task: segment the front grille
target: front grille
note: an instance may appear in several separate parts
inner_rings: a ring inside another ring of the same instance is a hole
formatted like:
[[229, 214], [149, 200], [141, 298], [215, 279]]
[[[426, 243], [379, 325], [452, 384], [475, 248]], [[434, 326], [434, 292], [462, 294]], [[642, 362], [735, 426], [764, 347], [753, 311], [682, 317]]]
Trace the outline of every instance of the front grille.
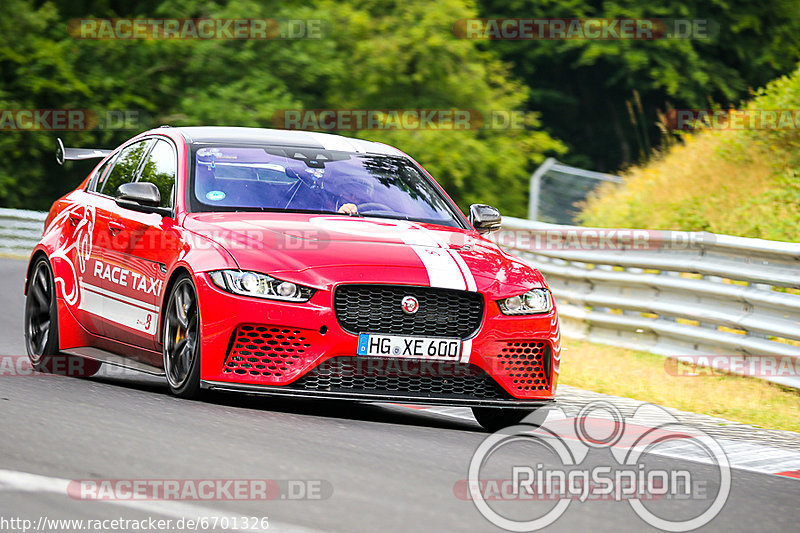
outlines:
[[473, 365], [449, 362], [436, 362], [381, 358], [351, 357], [337, 357], [325, 361], [290, 386], [315, 391], [360, 393], [381, 396], [390, 396], [394, 395], [461, 399], [512, 400], [511, 396], [506, 392], [483, 370]]
[[241, 375], [246, 375], [272, 377], [282, 377], [294, 365], [310, 345], [302, 330], [258, 325], [243, 325], [238, 327], [234, 334], [231, 347], [223, 367], [223, 372]]
[[[334, 308], [337, 319], [342, 328], [351, 333], [380, 333], [398, 335], [415, 335], [419, 336], [468, 338], [476, 333], [482, 322], [484, 307], [483, 297], [479, 293], [456, 290], [424, 287], [376, 285], [344, 285], [337, 288], [334, 295]], [[419, 308], [417, 313], [410, 315], [403, 312], [401, 305], [402, 299], [406, 296], [413, 296], [419, 301]]]
[[550, 375], [550, 346], [544, 341], [510, 341], [505, 344], [497, 358], [505, 374], [512, 379], [511, 385], [519, 391], [541, 391], [549, 389]]

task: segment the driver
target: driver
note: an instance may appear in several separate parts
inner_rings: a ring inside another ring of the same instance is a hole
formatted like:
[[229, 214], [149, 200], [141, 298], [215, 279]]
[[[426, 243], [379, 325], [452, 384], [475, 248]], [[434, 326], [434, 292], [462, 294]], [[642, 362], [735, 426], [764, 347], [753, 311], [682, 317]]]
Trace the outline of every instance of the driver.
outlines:
[[372, 181], [355, 178], [350, 178], [345, 181], [342, 188], [342, 192], [339, 196], [341, 205], [336, 212], [353, 216], [358, 215], [358, 205], [366, 203], [373, 202], [374, 189], [374, 185]]
[[345, 203], [338, 208], [338, 213], [345, 214], [353, 216], [358, 215], [358, 210], [356, 205], [352, 203]]

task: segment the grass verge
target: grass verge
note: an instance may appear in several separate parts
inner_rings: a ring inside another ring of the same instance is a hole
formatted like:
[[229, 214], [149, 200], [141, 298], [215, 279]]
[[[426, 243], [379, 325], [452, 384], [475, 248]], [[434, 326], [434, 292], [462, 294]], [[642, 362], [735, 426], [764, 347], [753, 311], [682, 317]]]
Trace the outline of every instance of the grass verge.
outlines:
[[704, 375], [694, 377], [670, 375], [665, 365], [666, 358], [655, 354], [582, 341], [568, 338], [563, 340], [566, 350], [562, 354], [559, 383], [593, 391], [636, 399], [687, 411], [705, 414], [764, 428], [800, 432], [800, 392], [756, 379], [729, 375], [716, 376]]
[[[681, 134], [679, 142], [670, 134], [665, 135], [662, 150], [644, 164], [626, 169], [620, 174], [625, 180], [620, 184], [609, 182], [596, 188], [583, 206], [579, 218], [584, 225], [593, 226], [703, 231], [793, 242], [800, 236], [800, 180], [797, 175], [800, 164], [800, 128], [787, 126], [742, 123], [742, 127], [720, 128], [703, 128], [690, 134]], [[800, 68], [792, 74], [770, 82], [765, 89], [758, 91], [738, 116], [765, 116], [800, 107]]]

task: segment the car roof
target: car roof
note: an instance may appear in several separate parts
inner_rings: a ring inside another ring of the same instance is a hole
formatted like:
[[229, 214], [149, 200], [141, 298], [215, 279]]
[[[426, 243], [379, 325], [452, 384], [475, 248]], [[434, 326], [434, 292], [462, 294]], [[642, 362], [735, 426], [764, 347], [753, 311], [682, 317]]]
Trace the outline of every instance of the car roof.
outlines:
[[406, 156], [403, 152], [386, 144], [319, 132], [242, 127], [202, 126], [200, 127], [177, 127], [169, 129], [179, 132], [190, 144], [223, 143], [250, 144], [260, 144], [305, 147], [353, 153], [377, 154], [397, 156]]

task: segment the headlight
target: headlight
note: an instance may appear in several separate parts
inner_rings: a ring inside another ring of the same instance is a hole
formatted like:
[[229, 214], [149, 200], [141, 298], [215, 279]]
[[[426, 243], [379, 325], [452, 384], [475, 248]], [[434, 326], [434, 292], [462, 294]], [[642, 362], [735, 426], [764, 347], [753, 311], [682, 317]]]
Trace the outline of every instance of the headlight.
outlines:
[[236, 294], [269, 299], [297, 302], [307, 302], [314, 293], [314, 289], [274, 278], [265, 274], [247, 271], [228, 270], [210, 272], [209, 276], [216, 285], [222, 289]]
[[553, 307], [551, 294], [549, 290], [544, 288], [537, 288], [520, 295], [500, 300], [498, 300], [498, 304], [502, 313], [506, 315], [525, 315], [545, 313], [549, 312]]

